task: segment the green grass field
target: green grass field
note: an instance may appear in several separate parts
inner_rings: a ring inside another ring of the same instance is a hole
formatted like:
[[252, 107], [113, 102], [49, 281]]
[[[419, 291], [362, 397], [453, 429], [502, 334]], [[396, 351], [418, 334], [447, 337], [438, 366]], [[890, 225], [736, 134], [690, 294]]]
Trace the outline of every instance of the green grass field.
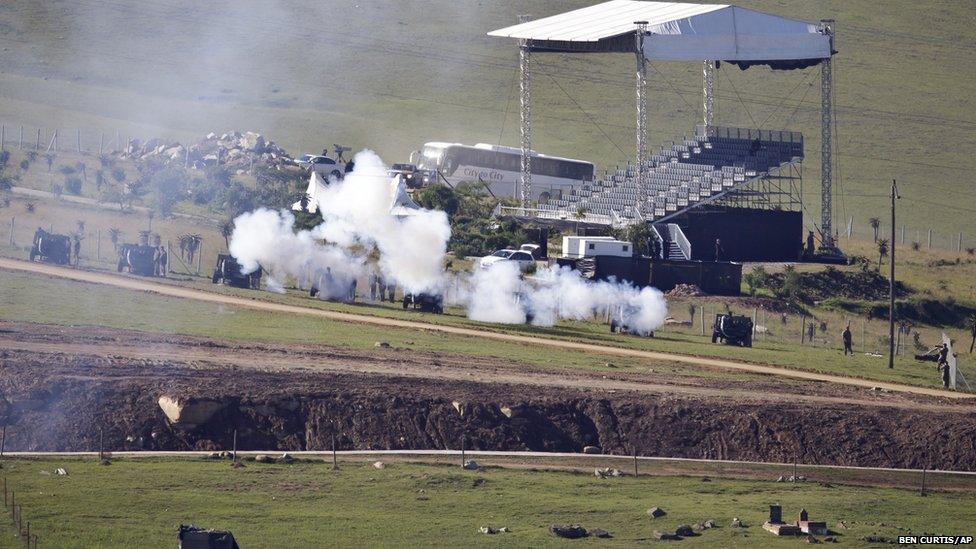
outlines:
[[[812, 520], [824, 520], [846, 546], [870, 546], [860, 539], [869, 535], [895, 536], [906, 531], [972, 535], [971, 510], [976, 501], [972, 493], [935, 493], [924, 499], [912, 490], [825, 485], [814, 482], [793, 485], [759, 481], [713, 479], [706, 483], [699, 477], [627, 477], [599, 480], [591, 474], [492, 468], [466, 472], [456, 466], [391, 463], [383, 470], [366, 463], [343, 463], [337, 472], [324, 462], [299, 462], [288, 465], [249, 463], [237, 470], [228, 463], [193, 459], [116, 460], [106, 467], [91, 459], [4, 460], [3, 474], [43, 546], [67, 547], [172, 546], [176, 541], [176, 528], [181, 522], [231, 530], [242, 547], [401, 546], [556, 546], [566, 544], [546, 531], [551, 523], [576, 523], [609, 531], [613, 539], [580, 541], [618, 547], [638, 545], [650, 539], [654, 530], [672, 530], [678, 525], [713, 520], [720, 526], [681, 542], [682, 546], [794, 547], [799, 540], [776, 538], [761, 529], [770, 504], [781, 503], [785, 520], [792, 520], [801, 507], [808, 509]], [[644, 513], [651, 507], [661, 506], [669, 515], [653, 521]], [[493, 536], [478, 533], [479, 526], [511, 529]], [[729, 528], [732, 517], [739, 517], [747, 528]], [[66, 468], [68, 476], [53, 475], [56, 467]], [[850, 528], [837, 530], [837, 522], [845, 521]]]
[[[241, 309], [17, 272], [1, 272], [0, 277], [0, 319], [71, 325], [92, 325], [247, 341], [269, 341], [315, 343], [370, 349], [377, 341], [386, 341], [398, 347], [468, 356], [487, 356], [557, 368], [607, 369], [608, 361], [621, 371], [641, 372], [652, 367], [656, 372], [727, 377], [741, 375], [697, 368], [688, 365], [554, 349], [539, 350], [526, 345], [433, 332], [370, 326], [324, 319]], [[793, 343], [756, 340], [752, 349], [714, 345], [691, 329], [661, 330], [654, 338], [610, 337], [604, 325], [596, 322], [565, 322], [553, 328], [496, 325], [472, 322], [456, 314], [422, 315], [399, 309], [399, 305], [345, 305], [307, 299], [294, 292], [286, 296], [240, 292], [219, 286], [217, 291], [318, 308], [462, 326], [471, 326], [499, 332], [534, 335], [624, 347], [736, 359], [828, 373], [932, 387], [940, 383], [930, 363], [917, 363], [907, 355], [898, 356], [895, 370], [889, 370], [884, 359], [861, 355], [846, 358], [837, 349]], [[968, 378], [976, 379], [970, 355], [961, 355], [960, 366]]]
[[[86, 149], [98, 149], [98, 135], [198, 139], [207, 132], [246, 129], [264, 132], [297, 155], [337, 143], [376, 150], [389, 162], [404, 160], [426, 140], [518, 144], [516, 49], [509, 41], [485, 37], [487, 31], [511, 24], [520, 12], [542, 17], [596, 2], [541, 0], [505, 6], [475, 1], [415, 0], [394, 3], [278, 3], [246, 5], [224, 0], [203, 4], [181, 0], [166, 0], [138, 6], [110, 0], [88, 0], [55, 4], [13, 0], [0, 5], [0, 122], [6, 125], [8, 147], [19, 140], [19, 125], [26, 126], [26, 141], [33, 143], [39, 126], [46, 145], [54, 128], [61, 129], [61, 148], [73, 147], [75, 131], [81, 128]], [[976, 84], [969, 76], [976, 67], [976, 48], [968, 3], [945, 0], [927, 1], [923, 17], [913, 4], [853, 2], [810, 3], [797, 0], [744, 0], [742, 6], [813, 21], [826, 17], [836, 19], [838, 57], [835, 62], [838, 173], [835, 210], [839, 227], [852, 215], [863, 232], [868, 216], [885, 217], [888, 183], [897, 177], [903, 197], [901, 219], [911, 229], [967, 234], [966, 242], [976, 242], [970, 221], [976, 206], [969, 175], [976, 169], [976, 159], [965, 152], [976, 146]], [[534, 146], [545, 153], [589, 158], [605, 169], [625, 162], [633, 149], [634, 106], [630, 55], [574, 56], [537, 55], [534, 76]], [[728, 65], [718, 73], [717, 123], [802, 131], [806, 137], [804, 201], [809, 223], [819, 219], [819, 73], [816, 69], [783, 73], [757, 68], [743, 71]], [[650, 143], [657, 144], [689, 133], [699, 118], [700, 67], [693, 63], [654, 63], [650, 75]]]

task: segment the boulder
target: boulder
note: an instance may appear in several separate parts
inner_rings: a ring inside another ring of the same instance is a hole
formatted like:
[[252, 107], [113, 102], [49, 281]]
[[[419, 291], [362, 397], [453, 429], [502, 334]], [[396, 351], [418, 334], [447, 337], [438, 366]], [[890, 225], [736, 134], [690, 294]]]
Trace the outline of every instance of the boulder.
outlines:
[[388, 342], [384, 341], [379, 341], [374, 344], [374, 347], [381, 348], [390, 348], [391, 346]]
[[465, 461], [462, 467], [467, 470], [476, 470], [480, 467], [479, 466], [474, 460], [469, 460]]
[[194, 428], [207, 422], [217, 412], [223, 408], [223, 404], [212, 400], [191, 398], [187, 399], [162, 394], [157, 401], [159, 406], [172, 425], [185, 428]]
[[682, 537], [690, 537], [695, 535], [695, 534], [691, 526], [686, 524], [678, 525], [675, 530], [675, 534]]
[[716, 522], [713, 520], [706, 520], [703, 524], [703, 528], [705, 529], [709, 529], [717, 527], [716, 526]]
[[265, 151], [266, 145], [264, 137], [258, 133], [252, 132], [246, 132], [239, 140], [238, 144], [240, 148], [249, 151], [261, 153]]
[[741, 520], [737, 517], [736, 517], [734, 518], [733, 518], [730, 524], [731, 529], [732, 528], [740, 528], [744, 527], [744, 526]]
[[377, 469], [383, 469], [385, 468], [385, 464], [381, 461], [377, 461], [373, 463], [373, 467]]
[[583, 448], [583, 453], [590, 455], [597, 455], [602, 453], [602, 449], [598, 446], [588, 445]]
[[283, 453], [278, 459], [278, 461], [280, 461], [284, 463], [291, 463], [295, 461], [295, 459], [291, 454], [287, 453]]
[[674, 533], [667, 532], [663, 532], [655, 530], [652, 535], [654, 539], [661, 540], [679, 540], [682, 538]]
[[570, 539], [579, 539], [587, 536], [587, 530], [580, 525], [570, 524], [562, 525], [552, 524], [549, 529], [551, 533], [559, 537]]
[[650, 518], [654, 519], [662, 517], [666, 515], [666, 512], [662, 509], [658, 507], [653, 507], [647, 511], [647, 514]]
[[263, 454], [259, 454], [255, 456], [254, 461], [261, 463], [274, 463], [276, 459], [272, 456]]
[[612, 537], [609, 532], [599, 528], [595, 528], [588, 531], [589, 535], [597, 538], [606, 539]]

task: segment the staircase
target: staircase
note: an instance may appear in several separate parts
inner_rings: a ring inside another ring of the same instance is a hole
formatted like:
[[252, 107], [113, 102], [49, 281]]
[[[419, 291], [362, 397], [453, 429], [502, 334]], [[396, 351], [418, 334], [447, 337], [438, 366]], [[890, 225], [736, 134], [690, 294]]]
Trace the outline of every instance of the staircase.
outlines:
[[663, 244], [663, 258], [668, 260], [687, 261], [691, 259], [691, 255], [690, 244], [680, 227], [676, 224], [671, 223], [667, 224], [652, 224], [652, 230], [656, 232], [660, 240]]

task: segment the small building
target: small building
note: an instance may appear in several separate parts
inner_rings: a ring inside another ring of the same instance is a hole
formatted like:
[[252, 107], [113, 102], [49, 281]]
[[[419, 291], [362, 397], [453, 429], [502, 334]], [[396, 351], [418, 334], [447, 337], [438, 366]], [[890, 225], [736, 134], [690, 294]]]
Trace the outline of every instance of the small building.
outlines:
[[619, 257], [630, 258], [634, 256], [632, 242], [617, 240], [612, 237], [604, 236], [564, 236], [562, 246], [562, 257], [576, 259], [587, 257]]

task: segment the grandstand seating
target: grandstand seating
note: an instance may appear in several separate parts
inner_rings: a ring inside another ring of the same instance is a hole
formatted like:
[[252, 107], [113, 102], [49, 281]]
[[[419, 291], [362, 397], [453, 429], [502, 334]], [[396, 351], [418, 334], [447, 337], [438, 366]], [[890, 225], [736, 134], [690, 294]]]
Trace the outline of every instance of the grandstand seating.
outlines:
[[539, 217], [554, 219], [574, 219], [581, 207], [588, 212], [587, 218], [654, 221], [692, 207], [716, 195], [745, 185], [786, 164], [798, 162], [803, 158], [803, 137], [798, 132], [754, 130], [713, 126], [698, 126], [694, 138], [667, 145], [650, 157], [645, 173], [647, 185], [646, 207], [639, 213], [641, 198], [633, 166], [605, 173], [603, 179], [585, 183], [568, 194], [539, 206]]

